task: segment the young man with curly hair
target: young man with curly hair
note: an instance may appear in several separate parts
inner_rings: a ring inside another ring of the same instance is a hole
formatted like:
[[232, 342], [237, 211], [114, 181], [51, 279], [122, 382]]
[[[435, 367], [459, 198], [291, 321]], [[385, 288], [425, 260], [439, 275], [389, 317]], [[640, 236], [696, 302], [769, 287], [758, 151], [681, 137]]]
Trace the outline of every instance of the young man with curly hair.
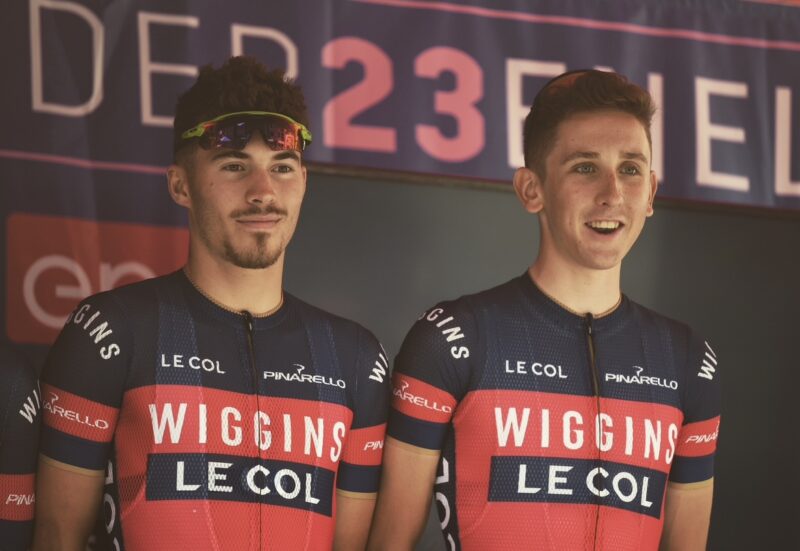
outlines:
[[203, 67], [195, 84], [178, 101], [174, 126], [174, 163], [167, 171], [171, 199], [188, 210], [190, 245], [187, 265], [178, 272], [90, 297], [74, 310], [49, 355], [43, 374], [44, 425], [39, 473], [34, 549], [82, 550], [102, 503], [109, 548], [135, 550], [170, 549], [290, 550], [311, 549], [358, 549], [364, 546], [375, 502], [388, 396], [385, 356], [376, 338], [360, 325], [316, 309], [283, 291], [284, 253], [295, 231], [306, 186], [305, 148], [312, 140], [302, 91], [279, 71], [268, 71], [253, 58], [237, 57], [217, 69]]

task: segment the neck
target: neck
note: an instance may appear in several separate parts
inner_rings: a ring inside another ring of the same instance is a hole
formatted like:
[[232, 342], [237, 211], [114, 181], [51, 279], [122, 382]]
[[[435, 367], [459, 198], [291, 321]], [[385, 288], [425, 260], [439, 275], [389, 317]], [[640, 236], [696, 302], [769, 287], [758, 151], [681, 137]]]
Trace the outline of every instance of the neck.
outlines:
[[203, 258], [190, 252], [184, 271], [195, 287], [209, 299], [225, 309], [238, 312], [247, 311], [254, 315], [266, 315], [278, 309], [282, 303], [283, 297], [282, 291], [283, 255], [270, 267], [263, 269], [245, 269], [217, 259]]
[[620, 282], [620, 265], [607, 270], [563, 269], [556, 269], [542, 261], [540, 257], [528, 270], [529, 275], [540, 290], [567, 309], [578, 315], [583, 315], [590, 313], [596, 317], [604, 315], [612, 311], [619, 303], [621, 299]]

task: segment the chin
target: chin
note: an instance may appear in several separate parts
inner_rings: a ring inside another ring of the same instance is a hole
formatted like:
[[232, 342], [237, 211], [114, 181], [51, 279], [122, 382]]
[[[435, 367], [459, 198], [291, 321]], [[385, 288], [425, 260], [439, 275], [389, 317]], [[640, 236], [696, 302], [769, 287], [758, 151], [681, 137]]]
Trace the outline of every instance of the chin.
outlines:
[[255, 270], [268, 268], [274, 265], [283, 256], [283, 248], [277, 248], [273, 249], [269, 248], [243, 249], [245, 248], [236, 249], [232, 247], [226, 247], [225, 254], [227, 261], [240, 268], [251, 269]]
[[595, 270], [601, 271], [610, 270], [619, 267], [622, 261], [622, 257], [616, 256], [601, 258], [595, 257], [587, 260], [582, 264], [586, 267]]

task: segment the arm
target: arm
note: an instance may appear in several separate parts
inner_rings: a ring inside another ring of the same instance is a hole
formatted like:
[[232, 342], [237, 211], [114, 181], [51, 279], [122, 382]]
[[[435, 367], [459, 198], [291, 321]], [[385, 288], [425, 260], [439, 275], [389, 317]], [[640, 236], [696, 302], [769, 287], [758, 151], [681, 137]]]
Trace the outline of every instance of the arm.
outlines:
[[713, 494], [713, 478], [703, 482], [686, 484], [669, 482], [666, 495], [664, 528], [661, 539], [660, 551], [684, 551], [705, 550], [709, 526]]
[[422, 532], [428, 517], [432, 490], [439, 456], [438, 452], [406, 444], [391, 437], [387, 437], [384, 451], [383, 470], [378, 501], [369, 540], [368, 549], [378, 551], [411, 550]]
[[365, 548], [370, 525], [375, 507], [375, 494], [359, 494], [338, 490], [336, 496], [336, 520], [333, 551], [359, 551]]
[[99, 510], [104, 480], [104, 472], [77, 468], [51, 459], [41, 455], [37, 477], [37, 492], [33, 550], [38, 551], [56, 550], [63, 551], [83, 551]]

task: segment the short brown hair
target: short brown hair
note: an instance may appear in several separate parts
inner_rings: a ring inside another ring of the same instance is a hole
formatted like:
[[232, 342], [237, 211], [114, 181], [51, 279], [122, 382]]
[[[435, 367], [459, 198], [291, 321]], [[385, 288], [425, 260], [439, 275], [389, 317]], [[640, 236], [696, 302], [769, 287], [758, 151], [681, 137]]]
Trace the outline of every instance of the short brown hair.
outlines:
[[301, 88], [291, 80], [286, 78], [284, 71], [279, 69], [269, 70], [255, 58], [247, 56], [238, 56], [228, 59], [218, 70], [209, 65], [201, 67], [197, 80], [192, 87], [178, 98], [173, 127], [173, 152], [177, 161], [178, 153], [187, 142], [180, 137], [182, 133], [200, 123], [227, 113], [253, 110], [275, 112], [285, 115], [308, 127], [308, 114], [304, 96]]
[[623, 76], [616, 73], [593, 70], [582, 70], [568, 72], [551, 79], [538, 93], [525, 120], [523, 138], [525, 166], [533, 170], [542, 179], [546, 178], [545, 161], [553, 146], [558, 125], [573, 114], [601, 110], [618, 110], [633, 116], [643, 125], [648, 141], [652, 145], [650, 130], [651, 120], [655, 110], [654, 102], [647, 91], [630, 82]]

